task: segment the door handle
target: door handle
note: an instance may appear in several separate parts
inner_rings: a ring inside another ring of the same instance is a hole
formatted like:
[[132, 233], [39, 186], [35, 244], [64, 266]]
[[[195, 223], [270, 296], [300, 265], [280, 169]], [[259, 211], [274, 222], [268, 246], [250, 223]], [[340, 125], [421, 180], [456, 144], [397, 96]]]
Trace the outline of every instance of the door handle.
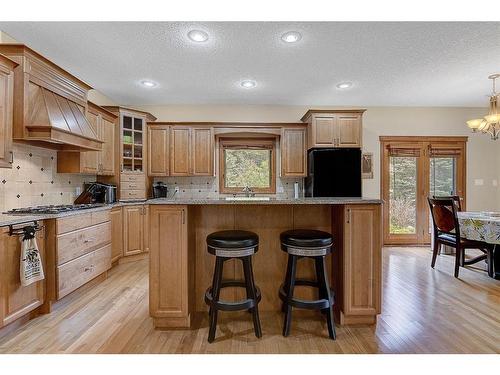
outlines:
[[9, 151], [10, 155], [10, 159], [9, 164], [13, 164], [14, 160], [14, 158], [13, 151]]

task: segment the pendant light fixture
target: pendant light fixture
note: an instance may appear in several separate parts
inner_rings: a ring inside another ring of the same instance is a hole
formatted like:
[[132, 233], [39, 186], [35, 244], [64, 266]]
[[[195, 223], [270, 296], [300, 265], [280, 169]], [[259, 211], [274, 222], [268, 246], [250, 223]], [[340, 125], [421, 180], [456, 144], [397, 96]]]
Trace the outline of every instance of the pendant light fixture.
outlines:
[[491, 135], [491, 140], [498, 140], [500, 133], [500, 114], [498, 111], [498, 103], [499, 93], [496, 92], [495, 80], [500, 77], [500, 74], [494, 74], [487, 77], [492, 80], [493, 91], [490, 97], [489, 108], [489, 113], [483, 118], [478, 119], [474, 119], [467, 121], [467, 126], [474, 132], [479, 132]]

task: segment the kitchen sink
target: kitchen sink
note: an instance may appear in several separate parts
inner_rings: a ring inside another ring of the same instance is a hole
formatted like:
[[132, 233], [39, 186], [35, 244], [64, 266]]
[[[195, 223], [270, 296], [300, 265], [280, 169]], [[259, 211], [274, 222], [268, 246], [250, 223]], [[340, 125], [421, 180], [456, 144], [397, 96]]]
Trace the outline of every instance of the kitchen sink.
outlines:
[[269, 201], [270, 199], [270, 197], [254, 197], [238, 196], [234, 196], [232, 197], [226, 197], [225, 200], [230, 201]]

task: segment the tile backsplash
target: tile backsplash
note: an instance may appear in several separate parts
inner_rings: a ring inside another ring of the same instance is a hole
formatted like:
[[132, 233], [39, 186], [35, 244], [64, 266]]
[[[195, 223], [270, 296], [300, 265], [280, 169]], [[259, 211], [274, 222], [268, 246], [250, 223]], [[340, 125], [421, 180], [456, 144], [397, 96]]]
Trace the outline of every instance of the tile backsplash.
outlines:
[[[153, 182], [162, 181], [168, 186], [168, 197], [172, 197], [176, 186], [179, 188], [179, 192], [174, 196], [181, 198], [216, 198], [219, 196], [218, 177], [163, 177], [161, 178], [155, 178]], [[276, 181], [277, 187], [277, 192], [275, 196], [278, 198], [294, 198], [294, 183], [299, 181], [299, 188], [300, 196], [303, 196], [303, 178], [281, 178], [277, 177]]]
[[95, 175], [56, 174], [57, 162], [57, 151], [33, 146], [15, 143], [13, 147], [14, 161], [12, 168], [0, 168], [0, 212], [14, 208], [40, 205], [61, 204], [72, 204], [76, 196], [76, 187], [83, 189], [84, 181], [95, 181]]

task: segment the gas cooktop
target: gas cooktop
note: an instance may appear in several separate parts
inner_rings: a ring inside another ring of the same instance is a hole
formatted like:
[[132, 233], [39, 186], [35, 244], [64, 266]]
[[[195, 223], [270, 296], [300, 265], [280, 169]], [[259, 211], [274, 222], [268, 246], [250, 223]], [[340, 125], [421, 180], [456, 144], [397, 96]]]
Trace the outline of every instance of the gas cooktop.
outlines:
[[53, 214], [66, 212], [73, 211], [95, 208], [104, 206], [106, 204], [100, 203], [93, 203], [91, 204], [86, 204], [64, 205], [49, 205], [32, 207], [20, 208], [13, 209], [3, 213], [6, 214], [24, 214]]

